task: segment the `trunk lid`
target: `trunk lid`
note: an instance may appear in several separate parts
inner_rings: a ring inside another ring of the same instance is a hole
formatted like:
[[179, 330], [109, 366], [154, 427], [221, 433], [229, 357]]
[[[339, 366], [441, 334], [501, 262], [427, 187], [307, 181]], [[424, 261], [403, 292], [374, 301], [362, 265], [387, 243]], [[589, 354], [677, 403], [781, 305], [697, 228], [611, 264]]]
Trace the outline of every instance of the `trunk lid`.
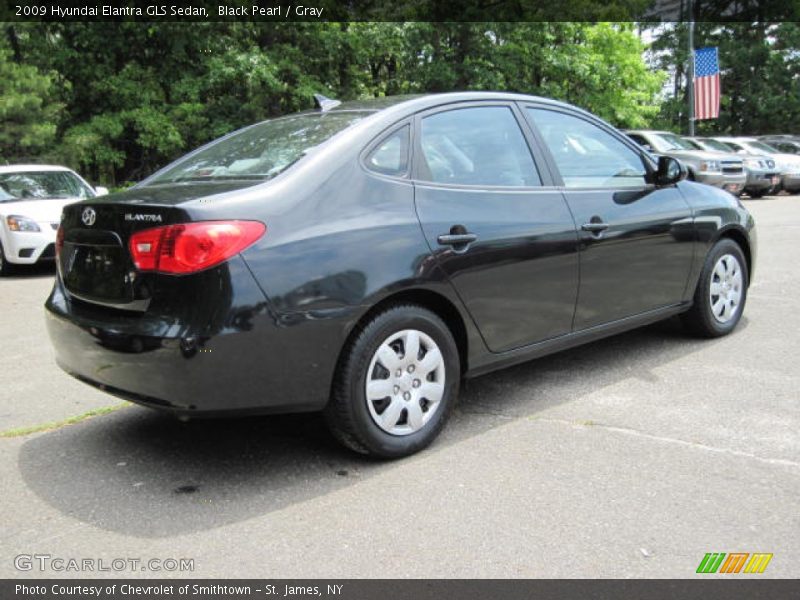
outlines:
[[64, 208], [62, 219], [61, 247], [57, 267], [66, 292], [71, 297], [87, 302], [125, 310], [142, 311], [147, 310], [156, 288], [156, 274], [137, 271], [128, 247], [129, 239], [135, 232], [161, 226], [192, 221], [188, 212], [180, 207], [183, 203], [253, 185], [253, 182], [231, 181], [134, 188], [125, 192], [69, 205]]

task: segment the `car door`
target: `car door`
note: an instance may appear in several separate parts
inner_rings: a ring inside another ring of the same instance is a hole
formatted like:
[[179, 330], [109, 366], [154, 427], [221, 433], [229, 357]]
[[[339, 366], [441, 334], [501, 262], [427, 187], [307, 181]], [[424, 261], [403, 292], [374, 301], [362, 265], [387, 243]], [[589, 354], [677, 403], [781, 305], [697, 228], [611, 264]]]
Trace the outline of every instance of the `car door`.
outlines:
[[530, 147], [530, 132], [521, 127], [524, 118], [514, 103], [482, 102], [448, 105], [416, 116], [414, 143], [415, 202], [422, 229], [435, 258], [451, 282], [478, 327], [490, 351], [501, 352], [570, 332], [578, 288], [577, 232], [565, 200], [547, 172], [541, 154], [535, 159]]
[[525, 112], [533, 124], [535, 137], [545, 146], [552, 169], [560, 176], [565, 199], [576, 221], [580, 243], [580, 287], [573, 329], [580, 330], [682, 302], [693, 258], [694, 238], [690, 207], [676, 186], [660, 187], [647, 183], [647, 171], [641, 150], [619, 133], [585, 114], [550, 106], [525, 105]]

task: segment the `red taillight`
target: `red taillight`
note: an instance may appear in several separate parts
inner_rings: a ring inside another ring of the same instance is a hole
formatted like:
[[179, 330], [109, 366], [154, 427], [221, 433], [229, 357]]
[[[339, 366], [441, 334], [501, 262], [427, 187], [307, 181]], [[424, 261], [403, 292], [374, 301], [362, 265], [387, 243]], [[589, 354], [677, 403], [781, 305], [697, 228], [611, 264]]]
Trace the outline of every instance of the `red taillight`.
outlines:
[[141, 271], [154, 271], [170, 274], [184, 274], [203, 270], [218, 264], [237, 254], [252, 244], [264, 234], [266, 227], [263, 223], [255, 221], [209, 221], [171, 225], [136, 232], [129, 238], [129, 247], [135, 266]]
[[63, 247], [64, 239], [64, 232], [63, 225], [59, 225], [56, 236], [55, 247], [55, 252], [57, 259], [60, 255], [61, 251]]

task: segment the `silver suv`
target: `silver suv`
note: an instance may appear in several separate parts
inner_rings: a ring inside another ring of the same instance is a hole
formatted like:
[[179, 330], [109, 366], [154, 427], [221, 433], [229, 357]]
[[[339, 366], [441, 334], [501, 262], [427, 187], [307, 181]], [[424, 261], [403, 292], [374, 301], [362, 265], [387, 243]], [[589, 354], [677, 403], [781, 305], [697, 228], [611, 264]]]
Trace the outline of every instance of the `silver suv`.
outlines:
[[[779, 189], [781, 181], [781, 176], [774, 159], [763, 154], [747, 154], [742, 156], [747, 177], [744, 191], [752, 198], [758, 198], [773, 193]], [[711, 138], [699, 137], [689, 138], [685, 138], [702, 150], [730, 153], [736, 153], [735, 149], [723, 142]]]
[[782, 152], [768, 144], [751, 137], [715, 137], [714, 139], [720, 140], [733, 148], [740, 154], [762, 153], [768, 156], [776, 161], [776, 165], [781, 175], [781, 188], [790, 193], [800, 193], [800, 156], [794, 154]]
[[700, 150], [676, 134], [664, 131], [637, 130], [625, 131], [629, 137], [646, 149], [655, 154], [676, 158], [686, 166], [689, 179], [724, 189], [736, 195], [740, 195], [744, 189], [747, 177], [742, 158], [732, 153], [725, 154]]

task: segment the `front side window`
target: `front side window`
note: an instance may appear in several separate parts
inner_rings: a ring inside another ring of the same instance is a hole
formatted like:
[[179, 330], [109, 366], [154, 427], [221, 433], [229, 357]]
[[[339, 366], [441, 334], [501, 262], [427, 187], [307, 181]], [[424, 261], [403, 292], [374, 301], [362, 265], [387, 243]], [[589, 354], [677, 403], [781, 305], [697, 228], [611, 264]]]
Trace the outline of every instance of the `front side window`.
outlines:
[[466, 185], [524, 187], [542, 185], [529, 149], [518, 123], [510, 108], [503, 106], [487, 106], [455, 109], [422, 118], [420, 143], [427, 172], [420, 175], [424, 179], [438, 183]]
[[367, 165], [371, 170], [388, 175], [400, 176], [406, 173], [408, 165], [408, 150], [409, 144], [410, 126], [406, 125], [383, 140], [378, 145], [369, 155], [366, 161]]
[[607, 132], [586, 120], [553, 110], [528, 108], [529, 113], [544, 139], [554, 159], [563, 179], [565, 187], [571, 188], [594, 187], [612, 188], [638, 186], [644, 186], [646, 172], [640, 155]]
[[343, 111], [315, 114], [302, 114], [263, 122], [245, 129], [219, 141], [191, 156], [179, 160], [157, 176], [148, 181], [146, 185], [154, 185], [187, 181], [200, 181], [245, 179], [257, 181], [268, 180], [285, 170], [316, 146], [369, 114], [365, 112]]
[[28, 200], [69, 199], [75, 198], [82, 199], [94, 197], [94, 192], [72, 173], [67, 171], [27, 171], [24, 172], [0, 173], [0, 201], [7, 201], [23, 199]]

